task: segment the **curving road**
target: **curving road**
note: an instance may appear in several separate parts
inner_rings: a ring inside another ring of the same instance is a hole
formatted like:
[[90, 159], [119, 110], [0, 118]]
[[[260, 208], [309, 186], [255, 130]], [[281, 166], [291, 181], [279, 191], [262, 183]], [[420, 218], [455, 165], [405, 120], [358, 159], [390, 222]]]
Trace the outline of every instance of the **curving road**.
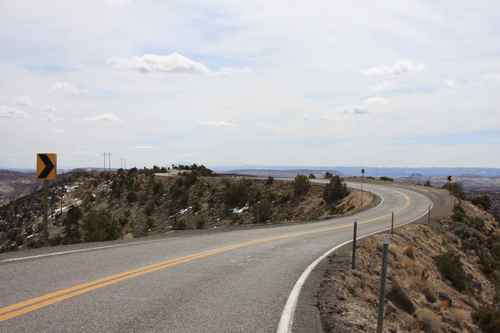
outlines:
[[384, 200], [376, 207], [352, 216], [320, 222], [224, 232], [208, 232], [190, 235], [180, 235], [157, 240], [106, 245], [102, 248], [92, 249], [82, 244], [77, 250], [55, 253], [48, 249], [35, 252], [35, 257], [25, 257], [28, 252], [0, 256], [0, 332], [275, 332], [292, 287], [307, 266], [332, 247], [352, 238], [352, 222], [359, 220], [359, 234], [364, 235], [388, 228], [394, 211], [396, 224], [410, 223], [424, 215], [432, 203], [431, 198], [440, 195], [429, 190], [430, 196], [406, 188], [364, 184], [366, 189], [379, 195]]

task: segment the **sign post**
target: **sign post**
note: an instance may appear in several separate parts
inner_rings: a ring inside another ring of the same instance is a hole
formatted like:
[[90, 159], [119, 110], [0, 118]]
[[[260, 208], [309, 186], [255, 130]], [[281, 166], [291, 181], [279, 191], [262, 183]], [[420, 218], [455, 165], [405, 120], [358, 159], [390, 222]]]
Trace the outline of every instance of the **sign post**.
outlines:
[[48, 196], [49, 192], [48, 185], [48, 181], [56, 179], [57, 175], [57, 155], [54, 153], [38, 153], [37, 156], [36, 168], [37, 178], [43, 180], [43, 195], [42, 199], [43, 213], [43, 228], [42, 232], [43, 236], [45, 242], [48, 243], [49, 238], [48, 223]]

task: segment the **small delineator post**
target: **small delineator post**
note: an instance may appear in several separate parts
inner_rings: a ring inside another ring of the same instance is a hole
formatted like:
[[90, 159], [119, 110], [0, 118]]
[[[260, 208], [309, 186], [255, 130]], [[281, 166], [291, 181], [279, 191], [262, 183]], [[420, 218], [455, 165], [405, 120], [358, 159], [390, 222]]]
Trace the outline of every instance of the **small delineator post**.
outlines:
[[352, 252], [352, 268], [353, 270], [356, 269], [356, 246], [357, 238], [357, 221], [355, 221], [353, 227], [353, 233]]
[[383, 328], [385, 297], [386, 282], [387, 272], [388, 258], [389, 238], [384, 238], [383, 249], [382, 267], [380, 285], [380, 290], [378, 310], [377, 333], [383, 333]]
[[392, 212], [391, 217], [391, 236], [394, 232], [394, 212]]

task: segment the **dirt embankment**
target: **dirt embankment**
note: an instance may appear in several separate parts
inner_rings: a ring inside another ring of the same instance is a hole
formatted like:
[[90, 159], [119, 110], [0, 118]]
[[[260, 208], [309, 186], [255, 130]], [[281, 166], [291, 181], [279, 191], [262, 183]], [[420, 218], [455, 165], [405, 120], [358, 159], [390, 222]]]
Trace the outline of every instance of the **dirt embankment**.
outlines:
[[[500, 262], [500, 229], [493, 216], [463, 200], [455, 209], [452, 217], [444, 219], [432, 225], [413, 224], [398, 229], [394, 235], [390, 236], [389, 259], [385, 313], [384, 332], [500, 332], [499, 292]], [[322, 328], [326, 332], [376, 332], [383, 238], [389, 235], [375, 235], [359, 242], [357, 270], [350, 270], [350, 248], [346, 248], [329, 257], [317, 295], [317, 302], [321, 315]]]

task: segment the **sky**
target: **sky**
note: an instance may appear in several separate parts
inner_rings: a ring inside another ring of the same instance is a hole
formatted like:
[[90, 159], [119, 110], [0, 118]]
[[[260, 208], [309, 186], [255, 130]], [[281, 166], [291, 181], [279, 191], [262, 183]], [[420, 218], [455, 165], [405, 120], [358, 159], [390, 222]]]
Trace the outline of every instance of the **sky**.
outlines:
[[316, 1], [262, 0], [235, 1], [225, 0], [139, 1], [127, 0], [44, 1], [0, 0], [0, 130], [2, 142], [0, 167], [34, 168], [36, 152], [58, 152], [60, 168], [103, 166], [103, 152], [111, 152], [112, 167], [119, 167], [125, 158], [128, 166], [168, 165], [172, 163], [203, 163], [210, 166], [265, 165], [318, 165], [497, 167], [500, 163], [500, 2], [453, 0]]

